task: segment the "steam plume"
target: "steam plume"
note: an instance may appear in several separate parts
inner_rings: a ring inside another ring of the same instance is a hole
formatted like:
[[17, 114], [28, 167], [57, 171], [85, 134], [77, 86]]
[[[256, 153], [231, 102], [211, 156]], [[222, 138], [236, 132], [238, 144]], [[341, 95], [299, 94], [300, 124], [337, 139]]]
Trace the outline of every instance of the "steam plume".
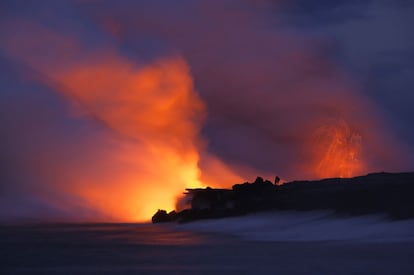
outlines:
[[[266, 175], [280, 174], [284, 179], [307, 178], [318, 178], [322, 176], [348, 176], [380, 170], [397, 170], [404, 166], [405, 158], [400, 145], [392, 136], [383, 122], [382, 116], [356, 83], [336, 63], [328, 42], [306, 34], [288, 25], [281, 3], [275, 4], [265, 1], [258, 3], [243, 1], [241, 5], [231, 1], [223, 1], [220, 5], [207, 1], [184, 1], [166, 10], [161, 7], [165, 2], [156, 2], [152, 5], [136, 4], [134, 10], [118, 9], [116, 5], [111, 7], [111, 12], [92, 3], [84, 6], [85, 13], [90, 14], [107, 32], [134, 48], [151, 32], [151, 37], [180, 51], [191, 66], [197, 88], [208, 109], [209, 115], [203, 132], [210, 142], [209, 150], [246, 178], [252, 178], [258, 171]], [[336, 151], [336, 156], [328, 156], [325, 147], [341, 140], [348, 140]], [[335, 158], [343, 158], [342, 155], [355, 155], [351, 158], [345, 157], [347, 164], [325, 160]], [[321, 165], [332, 173], [320, 173]], [[338, 172], [348, 166], [347, 172]], [[332, 136], [333, 128], [337, 134]]]
[[[380, 170], [394, 171], [406, 168], [402, 145], [393, 138], [378, 111], [363, 91], [326, 51], [330, 44], [289, 26], [280, 4], [275, 6], [266, 1], [219, 1], [180, 1], [173, 4], [169, 1], [130, 1], [128, 9], [114, 1], [77, 1], [76, 4], [55, 4], [42, 8], [36, 7], [33, 16], [27, 19], [3, 17], [0, 38], [3, 61], [12, 68], [21, 87], [14, 83], [9, 99], [0, 103], [7, 116], [1, 116], [4, 136], [1, 143], [7, 153], [2, 161], [12, 166], [3, 180], [6, 184], [1, 204], [18, 208], [13, 197], [29, 204], [25, 209], [55, 209], [55, 214], [92, 219], [138, 220], [147, 219], [158, 207], [172, 210], [177, 197], [184, 188], [209, 185], [226, 186], [261, 175], [268, 177], [281, 176], [284, 180], [333, 176], [348, 176]], [[68, 5], [73, 14], [67, 15]], [[68, 20], [73, 16], [79, 20]]]
[[[148, 218], [157, 207], [174, 209], [176, 196], [186, 187], [200, 187], [198, 162], [199, 158], [198, 147], [202, 147], [198, 132], [204, 115], [204, 107], [193, 87], [192, 80], [186, 62], [178, 57], [164, 58], [147, 65], [138, 66], [110, 51], [101, 53], [87, 54], [87, 58], [80, 61], [85, 52], [79, 52], [77, 47], [72, 48], [71, 58], [76, 57], [78, 62], [65, 56], [67, 48], [61, 45], [76, 45], [76, 42], [44, 29], [24, 26], [43, 41], [38, 44], [30, 45], [16, 37], [13, 46], [7, 49], [10, 54], [19, 60], [23, 61], [39, 73], [40, 80], [52, 87], [75, 104], [78, 115], [90, 117], [104, 126], [107, 131], [96, 138], [101, 139], [110, 139], [110, 149], [97, 146], [93, 150], [105, 152], [105, 160], [91, 160], [98, 164], [99, 169], [109, 169], [109, 171], [87, 171], [71, 170], [70, 183], [64, 185], [64, 192], [82, 199], [86, 206], [99, 212], [107, 218], [126, 220], [140, 220]], [[42, 164], [37, 169], [49, 176], [56, 170], [50, 159], [44, 159]], [[41, 53], [46, 50], [54, 57], [46, 61]], [[67, 179], [57, 177], [48, 180], [62, 181]], [[78, 152], [77, 158], [82, 159], [82, 152]], [[60, 160], [60, 165], [67, 164], [65, 160]]]

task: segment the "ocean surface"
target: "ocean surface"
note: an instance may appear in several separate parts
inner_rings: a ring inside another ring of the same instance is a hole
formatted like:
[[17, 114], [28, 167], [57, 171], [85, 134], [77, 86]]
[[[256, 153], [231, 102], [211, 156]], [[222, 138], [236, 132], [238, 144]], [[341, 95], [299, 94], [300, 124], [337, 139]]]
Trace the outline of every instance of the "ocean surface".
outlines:
[[351, 217], [338, 217], [326, 212], [284, 212], [262, 214], [233, 218], [200, 221], [186, 224], [82, 224], [56, 223], [5, 225], [0, 226], [0, 274], [414, 274], [414, 220], [391, 221], [379, 216]]

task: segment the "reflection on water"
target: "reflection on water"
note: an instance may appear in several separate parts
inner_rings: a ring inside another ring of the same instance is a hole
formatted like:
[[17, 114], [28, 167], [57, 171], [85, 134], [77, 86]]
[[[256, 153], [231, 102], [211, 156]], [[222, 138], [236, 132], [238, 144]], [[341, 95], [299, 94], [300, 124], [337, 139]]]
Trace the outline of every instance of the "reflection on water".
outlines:
[[192, 245], [206, 243], [206, 236], [191, 232], [182, 232], [170, 230], [169, 226], [151, 225], [149, 224], [145, 225], [139, 224], [141, 225], [124, 225], [121, 227], [118, 225], [113, 225], [99, 226], [94, 229], [98, 233], [99, 237], [108, 240], [124, 242], [131, 244], [162, 245]]
[[414, 256], [414, 243], [369, 243], [347, 242], [260, 242], [239, 240], [225, 235], [215, 235], [185, 231], [175, 225], [127, 224], [46, 224], [41, 225], [0, 226], [0, 274], [58, 274], [62, 275], [85, 274], [199, 274], [307, 274], [355, 274], [355, 270], [361, 271], [357, 274], [414, 274], [414, 267], [412, 263]]
[[193, 245], [207, 243], [207, 234], [202, 234], [193, 232], [181, 231], [174, 231], [167, 225], [139, 224], [113, 224], [107, 223], [105, 224], [47, 224], [16, 226], [8, 226], [1, 229], [0, 233], [3, 240], [24, 239], [37, 242], [59, 240], [64, 240], [67, 242], [97, 243], [119, 244], [164, 245]]

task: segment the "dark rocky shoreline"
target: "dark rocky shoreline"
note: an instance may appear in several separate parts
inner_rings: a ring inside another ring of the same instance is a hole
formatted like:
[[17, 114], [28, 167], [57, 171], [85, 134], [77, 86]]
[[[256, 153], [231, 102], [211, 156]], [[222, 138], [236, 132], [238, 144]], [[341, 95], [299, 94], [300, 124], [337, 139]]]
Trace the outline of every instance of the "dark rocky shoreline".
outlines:
[[384, 214], [393, 219], [405, 219], [414, 218], [414, 173], [377, 173], [351, 178], [335, 178], [312, 181], [292, 181], [279, 186], [277, 176], [274, 183], [259, 177], [252, 183], [234, 184], [231, 189], [216, 189], [212, 188], [198, 189], [187, 189], [186, 195], [189, 205], [188, 209], [178, 212], [173, 211], [168, 213], [164, 210], [158, 210], [152, 218], [152, 223], [171, 222], [188, 222], [201, 219], [209, 219], [229, 217], [264, 211], [271, 211], [294, 210], [300, 211], [321, 210], [332, 210], [339, 215], [353, 215]]

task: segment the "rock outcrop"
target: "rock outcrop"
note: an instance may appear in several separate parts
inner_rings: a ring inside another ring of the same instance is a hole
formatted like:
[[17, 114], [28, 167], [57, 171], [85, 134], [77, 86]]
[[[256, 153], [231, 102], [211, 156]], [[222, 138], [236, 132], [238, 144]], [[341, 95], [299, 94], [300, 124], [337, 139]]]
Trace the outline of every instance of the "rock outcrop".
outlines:
[[211, 188], [199, 189], [187, 189], [186, 195], [189, 201], [189, 208], [179, 212], [174, 211], [169, 213], [163, 210], [158, 210], [151, 220], [155, 223], [166, 222], [187, 222], [200, 219], [220, 218], [262, 211], [296, 210], [300, 211], [330, 209], [341, 215], [361, 215], [381, 213], [387, 215], [391, 218], [398, 219], [414, 218], [414, 173], [377, 173], [353, 178], [335, 178], [312, 181], [294, 181], [278, 186], [279, 178], [275, 178], [275, 184], [259, 177], [252, 183], [247, 183], [233, 185], [232, 189], [215, 189]]

